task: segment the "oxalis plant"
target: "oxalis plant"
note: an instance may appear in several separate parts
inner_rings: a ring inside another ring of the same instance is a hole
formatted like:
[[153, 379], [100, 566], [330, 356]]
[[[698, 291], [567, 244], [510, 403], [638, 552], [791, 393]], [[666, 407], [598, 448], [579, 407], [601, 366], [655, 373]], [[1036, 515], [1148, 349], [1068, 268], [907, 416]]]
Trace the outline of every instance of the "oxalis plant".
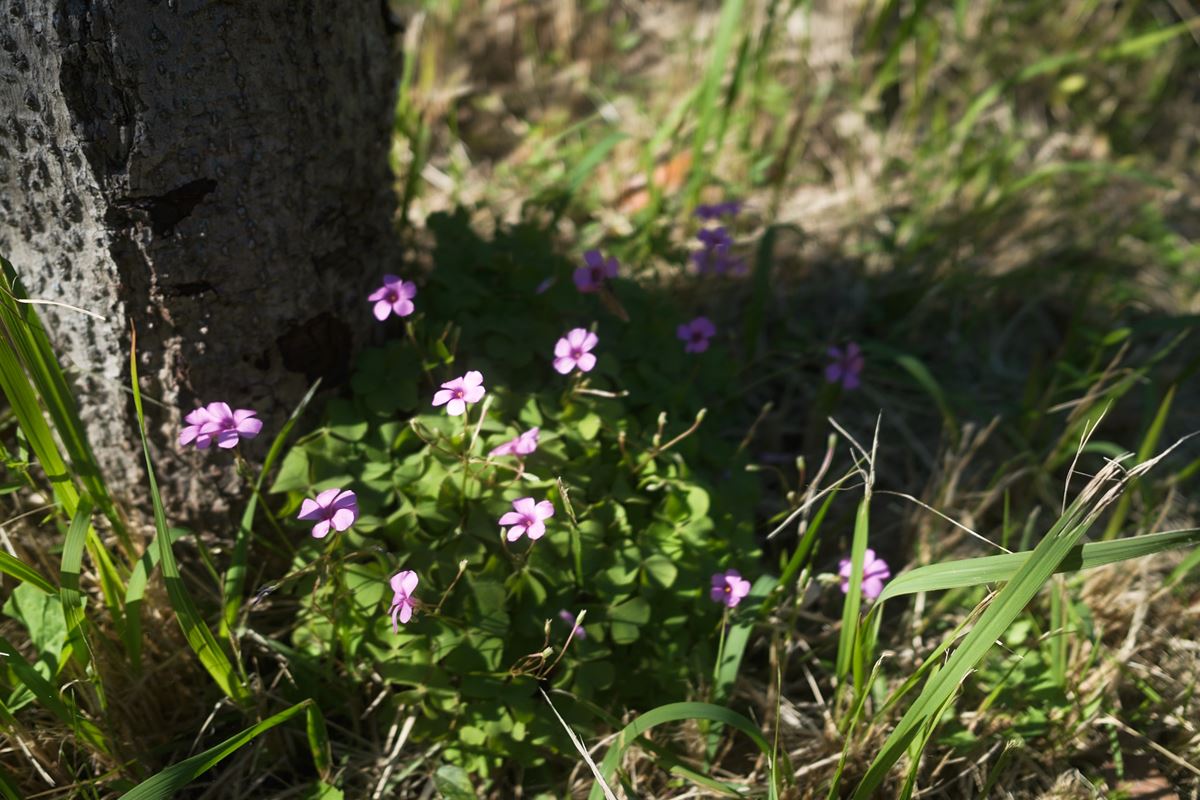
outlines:
[[[617, 259], [593, 250], [571, 265], [516, 228], [490, 242], [463, 235], [463, 220], [434, 216], [435, 266], [422, 284], [387, 275], [363, 303], [387, 334], [358, 358], [348, 388], [327, 402], [323, 424], [288, 447], [287, 441], [316, 387], [279, 431], [266, 431], [253, 410], [215, 399], [187, 412], [176, 443], [235, 461], [250, 493], [220, 584], [221, 608], [214, 631], [182, 581], [147, 447], [157, 537], [139, 557], [131, 543], [113, 557], [90, 526], [94, 508], [105, 514], [119, 542], [126, 538], [121, 518], [89, 470], [54, 486], [68, 519], [59, 586], [14, 558], [0, 558], [0, 567], [39, 597], [59, 595], [68, 634], [61, 662], [86, 680], [63, 698], [37, 670], [10, 661], [7, 681], [69, 723], [93, 757], [114, 762], [121, 754], [98, 724], [108, 706], [78, 582], [85, 548], [100, 572], [101, 591], [134, 671], [140, 668], [140, 607], [150, 573], [159, 568], [189, 647], [233, 706], [250, 714], [263, 696], [246, 664], [270, 656], [286, 666], [286, 683], [273, 690], [293, 705], [131, 787], [128, 798], [166, 797], [265, 731], [302, 714], [314, 765], [324, 787], [336, 784], [339, 765], [322, 709], [346, 720], [377, 714], [396, 719], [400, 737], [447, 765], [435, 775], [447, 796], [472, 773], [488, 779], [519, 769], [522, 785], [555, 785], [561, 774], [548, 762], [577, 756], [594, 778], [592, 798], [610, 798], [623, 752], [637, 742], [688, 780], [722, 793], [736, 790], [640, 736], [660, 724], [693, 720], [713, 751], [725, 731], [745, 734], [763, 756], [760, 794], [775, 798], [792, 770], [762, 726], [726, 706], [755, 625], [793, 613], [813, 580], [813, 560], [831, 502], [846, 491], [861, 493], [848, 555], [825, 583], [838, 584], [845, 597], [833, 663], [833, 726], [846, 747], [828, 793], [872, 797], [904, 754], [912, 760], [901, 794], [912, 792], [921, 750], [957, 687], [1050, 575], [1148, 554], [1195, 541], [1195, 530], [1091, 544], [1079, 542], [1088, 526], [1154, 459], [1123, 472], [1115, 465], [1098, 474], [1034, 550], [927, 566], [897, 575], [869, 544], [878, 436], [868, 449], [839, 427], [856, 456], [856, 468], [824, 486], [833, 452], [769, 539], [800, 520], [797, 541], [783, 549], [778, 578], [763, 566], [749, 513], [756, 486], [739, 466], [739, 449], [705, 433], [738, 384], [719, 329], [709, 318], [667, 314], [634, 283], [623, 280]], [[5, 332], [23, 346], [4, 353], [0, 378], [39, 461], [68, 471], [37, 408], [40, 397], [77, 464], [89, 457], [43, 332], [9, 272]], [[1001, 592], [964, 621], [962, 643], [952, 636], [887, 697], [876, 645], [883, 603], [904, 594], [1003, 581]], [[842, 776], [850, 751], [911, 694], [917, 696], [863, 776]], [[853, 342], [827, 351], [824, 381], [847, 392], [859, 387], [866, 363], [863, 350]], [[585, 742], [601, 728], [620, 729], [597, 763]], [[242, 454], [242, 443], [263, 436], [272, 442], [259, 465]], [[130, 358], [133, 394], [146, 445], [136, 358]], [[641, 711], [623, 728], [613, 709]], [[282, 634], [270, 623], [282, 611], [290, 622]], [[705, 241], [717, 260], [736, 257]]]

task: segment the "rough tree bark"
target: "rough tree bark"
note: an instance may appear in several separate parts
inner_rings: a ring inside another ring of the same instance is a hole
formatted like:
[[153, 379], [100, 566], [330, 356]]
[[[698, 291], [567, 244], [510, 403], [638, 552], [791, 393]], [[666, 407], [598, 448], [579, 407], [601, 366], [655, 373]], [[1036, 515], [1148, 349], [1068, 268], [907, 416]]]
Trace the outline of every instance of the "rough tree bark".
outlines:
[[314, 378], [343, 376], [353, 341], [371, 319], [364, 296], [391, 258], [393, 199], [387, 160], [394, 82], [382, 6], [365, 0], [0, 0], [0, 247], [21, 274], [31, 296], [65, 302], [106, 316], [104, 322], [61, 308], [40, 309], [74, 379], [93, 445], [115, 491], [136, 497], [145, 476], [137, 450], [127, 367], [130, 323], [137, 327], [143, 393], [163, 403], [151, 423], [163, 492], [181, 521], [213, 520], [237, 488], [229, 453], [183, 453], [173, 444], [182, 410], [217, 399], [261, 412], [266, 442]]

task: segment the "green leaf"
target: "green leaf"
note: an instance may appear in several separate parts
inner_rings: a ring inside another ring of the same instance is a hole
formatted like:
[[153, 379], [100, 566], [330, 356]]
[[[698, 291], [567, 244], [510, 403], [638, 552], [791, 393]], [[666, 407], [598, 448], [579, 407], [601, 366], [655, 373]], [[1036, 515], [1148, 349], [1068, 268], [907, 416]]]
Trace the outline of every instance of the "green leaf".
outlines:
[[434, 772], [434, 785], [444, 800], [477, 800], [477, 795], [471, 783], [468, 773], [462, 768], [456, 765], [444, 764]]
[[181, 789], [221, 761], [264, 732], [292, 718], [312, 704], [312, 700], [305, 700], [246, 729], [218, 745], [190, 758], [168, 767], [152, 777], [144, 781], [122, 796], [122, 800], [171, 800]]

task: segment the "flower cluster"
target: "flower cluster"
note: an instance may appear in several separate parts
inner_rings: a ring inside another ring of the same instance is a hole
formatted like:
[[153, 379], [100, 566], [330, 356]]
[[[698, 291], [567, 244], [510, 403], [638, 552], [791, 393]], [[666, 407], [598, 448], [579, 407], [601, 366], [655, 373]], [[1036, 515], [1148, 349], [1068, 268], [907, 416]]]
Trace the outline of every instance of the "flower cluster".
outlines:
[[[262, 431], [263, 423], [252, 409], [232, 409], [226, 402], [215, 402], [190, 411], [179, 434], [179, 445], [207, 449], [215, 442], [219, 448], [234, 448], [242, 438], [252, 439]], [[311, 535], [318, 540], [348, 530], [359, 517], [357, 497], [353, 490], [338, 487], [324, 490], [312, 498], [303, 499], [297, 518], [312, 523]], [[497, 519], [504, 540], [511, 543], [524, 537], [533, 542], [547, 534], [546, 522], [556, 514], [551, 501], [524, 497], [512, 501], [513, 509]], [[597, 334], [577, 326], [556, 341], [551, 363], [556, 373], [589, 372], [596, 367]], [[720, 274], [745, 272], [745, 263], [731, 254], [732, 240], [723, 226], [702, 229], [697, 235], [704, 248], [692, 255], [700, 271]], [[415, 312], [416, 285], [393, 275], [384, 275], [383, 285], [368, 295], [374, 317], [382, 322], [390, 316], [405, 317]], [[432, 406], [444, 406], [449, 416], [462, 416], [486, 394], [481, 371], [473, 370], [442, 384], [433, 396]], [[415, 570], [400, 570], [389, 579], [393, 594], [388, 610], [394, 632], [410, 621], [419, 603], [413, 598], [420, 580]], [[858, 345], [851, 342], [843, 348], [829, 348], [825, 379], [849, 389], [858, 388], [864, 359]], [[597, 250], [584, 253], [584, 265], [574, 272], [574, 282], [581, 293], [599, 292], [619, 271], [616, 257], [605, 257]], [[751, 583], [735, 569], [712, 574], [710, 598], [731, 610], [750, 594]], [[687, 353], [705, 353], [717, 331], [715, 324], [702, 315], [678, 326], [675, 332]], [[868, 599], [877, 599], [891, 574], [887, 564], [867, 549], [861, 590]], [[538, 451], [540, 430], [535, 426], [490, 450], [489, 457], [516, 456], [519, 460]], [[695, 213], [702, 220], [711, 221], [740, 212], [740, 201], [698, 206]], [[583, 640], [587, 635], [572, 613], [562, 609], [558, 616], [572, 628], [572, 636]], [[838, 568], [843, 592], [849, 592], [850, 561], [842, 560]]]

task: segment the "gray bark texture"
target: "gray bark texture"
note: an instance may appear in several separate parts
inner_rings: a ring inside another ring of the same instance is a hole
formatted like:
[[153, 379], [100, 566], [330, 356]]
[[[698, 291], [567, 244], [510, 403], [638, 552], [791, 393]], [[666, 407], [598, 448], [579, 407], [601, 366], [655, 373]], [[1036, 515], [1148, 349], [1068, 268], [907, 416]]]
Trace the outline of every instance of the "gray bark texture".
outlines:
[[392, 178], [387, 163], [394, 88], [392, 60], [380, 2], [351, 0], [0, 0], [0, 250], [14, 263], [31, 297], [64, 302], [106, 316], [105, 322], [61, 307], [41, 306], [41, 312], [73, 381], [93, 446], [115, 494], [144, 501], [144, 477], [128, 383], [129, 328], [136, 324], [142, 392], [155, 403], [148, 407], [157, 472], [173, 521], [202, 525], [218, 520], [240, 490], [228, 451], [184, 452], [175, 443], [181, 416], [197, 405], [218, 400], [257, 410], [267, 425], [249, 453], [260, 456], [306, 388], [319, 376], [333, 383], [345, 375], [354, 344], [372, 321], [365, 297], [394, 257]]

